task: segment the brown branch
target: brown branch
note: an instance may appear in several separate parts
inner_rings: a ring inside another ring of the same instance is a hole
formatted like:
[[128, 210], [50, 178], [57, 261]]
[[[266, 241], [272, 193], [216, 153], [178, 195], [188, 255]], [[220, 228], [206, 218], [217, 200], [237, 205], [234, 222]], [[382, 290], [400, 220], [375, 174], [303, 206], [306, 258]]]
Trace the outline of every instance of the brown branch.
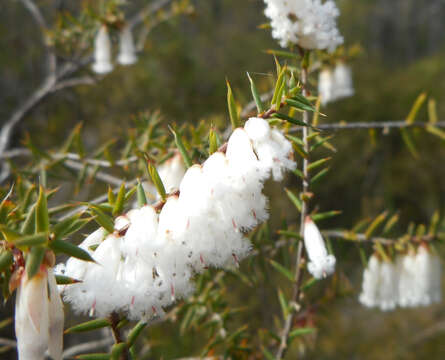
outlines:
[[[122, 336], [118, 327], [118, 325], [120, 321], [121, 320], [119, 316], [116, 312], [112, 312], [109, 317], [112, 334], [114, 341], [115, 344], [123, 343], [125, 342], [122, 337]], [[128, 352], [127, 348], [126, 350], [125, 348], [120, 357], [120, 360], [129, 360]]]

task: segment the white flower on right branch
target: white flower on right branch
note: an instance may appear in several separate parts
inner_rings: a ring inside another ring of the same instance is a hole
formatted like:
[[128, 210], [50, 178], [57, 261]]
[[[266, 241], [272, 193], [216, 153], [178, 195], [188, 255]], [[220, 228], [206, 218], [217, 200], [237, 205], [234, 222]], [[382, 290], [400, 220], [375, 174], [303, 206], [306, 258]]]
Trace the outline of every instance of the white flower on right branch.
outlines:
[[322, 236], [316, 225], [309, 216], [305, 218], [304, 229], [304, 240], [305, 248], [309, 258], [308, 271], [317, 279], [325, 278], [330, 275], [335, 271], [336, 258], [332, 255], [328, 253]]

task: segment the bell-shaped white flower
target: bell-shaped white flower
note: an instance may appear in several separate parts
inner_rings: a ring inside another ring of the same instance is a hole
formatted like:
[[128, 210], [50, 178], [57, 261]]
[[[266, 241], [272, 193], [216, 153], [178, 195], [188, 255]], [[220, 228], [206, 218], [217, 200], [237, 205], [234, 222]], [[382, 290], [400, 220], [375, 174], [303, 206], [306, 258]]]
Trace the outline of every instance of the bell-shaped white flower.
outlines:
[[415, 269], [416, 273], [415, 282], [415, 286], [417, 293], [418, 301], [418, 305], [428, 306], [433, 303], [437, 303], [441, 301], [441, 266], [439, 257], [435, 254], [431, 252], [424, 245], [419, 246], [415, 260]]
[[336, 260], [334, 256], [328, 253], [322, 236], [316, 225], [310, 217], [306, 217], [304, 225], [304, 242], [306, 251], [309, 259], [308, 270], [315, 278], [320, 279], [324, 278], [332, 274], [335, 270]]
[[335, 99], [340, 99], [352, 96], [354, 95], [354, 91], [351, 68], [344, 63], [340, 61], [335, 67], [333, 77], [333, 93]]
[[372, 255], [368, 262], [367, 268], [365, 269], [363, 274], [362, 291], [359, 297], [359, 301], [364, 305], [368, 307], [373, 307], [378, 306], [379, 302], [379, 296], [380, 274], [380, 266], [381, 264], [378, 258], [374, 255]]
[[102, 25], [97, 34], [95, 39], [94, 50], [94, 62], [92, 67], [95, 72], [99, 74], [105, 74], [110, 72], [113, 70], [112, 57], [112, 50], [111, 41], [109, 36], [107, 27], [104, 25]]
[[26, 273], [22, 278], [16, 296], [15, 321], [15, 328], [19, 360], [29, 360], [44, 359], [46, 350], [48, 350], [51, 357], [55, 360], [62, 360], [63, 340], [64, 314], [63, 307], [57, 287], [56, 280], [51, 268], [42, 265], [40, 270], [32, 279], [28, 279]]
[[416, 270], [416, 255], [411, 253], [406, 255], [401, 255], [397, 258], [397, 262], [399, 277], [398, 292], [399, 290], [399, 305], [402, 307], [409, 307], [418, 306], [419, 302], [419, 298], [417, 289], [416, 284], [416, 279], [417, 275]]
[[380, 266], [380, 272], [379, 295], [379, 305], [381, 310], [386, 311], [393, 310], [398, 303], [398, 273], [396, 265], [392, 262], [388, 261], [383, 261]]
[[182, 179], [186, 171], [182, 157], [178, 151], [174, 156], [170, 158], [162, 164], [161, 164], [157, 170], [160, 177], [167, 193], [171, 192], [174, 190], [178, 189]]
[[137, 56], [132, 33], [130, 27], [126, 26], [120, 31], [120, 47], [117, 62], [122, 65], [129, 65], [134, 64], [137, 60]]
[[322, 106], [323, 105], [325, 105], [334, 100], [333, 91], [334, 91], [333, 86], [334, 88], [334, 77], [332, 72], [329, 68], [325, 68], [320, 71], [319, 75], [318, 86], [318, 93], [320, 97]]

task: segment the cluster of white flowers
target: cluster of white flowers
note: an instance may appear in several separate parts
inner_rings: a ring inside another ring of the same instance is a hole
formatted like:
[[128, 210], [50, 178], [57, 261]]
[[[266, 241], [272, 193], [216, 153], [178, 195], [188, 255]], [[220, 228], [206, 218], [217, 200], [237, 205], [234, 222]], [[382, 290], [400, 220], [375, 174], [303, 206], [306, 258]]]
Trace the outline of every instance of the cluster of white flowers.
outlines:
[[319, 74], [318, 88], [318, 92], [321, 98], [321, 103], [324, 105], [331, 102], [354, 95], [354, 90], [351, 70], [349, 66], [342, 62], [340, 62], [335, 66], [334, 70], [327, 68], [322, 69]]
[[309, 261], [308, 266], [308, 271], [317, 279], [322, 279], [332, 274], [335, 270], [336, 259], [333, 254], [328, 254], [323, 238], [315, 223], [314, 223], [310, 217], [307, 217], [304, 225], [304, 242]]
[[415, 254], [401, 255], [397, 257], [395, 262], [384, 261], [380, 261], [376, 255], [371, 256], [367, 267], [364, 272], [363, 277], [362, 292], [359, 299], [362, 304], [368, 307], [380, 307], [381, 310], [385, 311], [394, 309], [397, 305], [401, 307], [408, 307], [427, 306], [441, 301], [441, 266], [439, 257], [431, 252], [425, 246], [420, 246]]
[[287, 47], [292, 44], [297, 44], [303, 48], [333, 51], [339, 45], [343, 43], [343, 38], [340, 34], [336, 23], [336, 19], [339, 15], [339, 11], [334, 1], [330, 0], [323, 2], [320, 0], [264, 0], [266, 4], [265, 15], [271, 20], [272, 34], [273, 38], [277, 39], [282, 47]]
[[267, 199], [262, 193], [263, 183], [271, 174], [275, 180], [281, 180], [286, 169], [293, 169], [296, 165], [292, 158], [292, 146], [280, 131], [271, 128], [266, 120], [258, 118], [250, 118], [243, 127], [236, 129], [228, 140], [226, 152], [215, 152], [201, 165], [194, 165], [187, 170], [179, 186], [179, 195], [170, 195], [159, 214], [154, 207], [149, 205], [131, 211], [115, 220], [115, 232], [109, 235], [101, 228], [88, 236], [80, 246], [91, 254], [97, 263], [86, 263], [73, 258], [69, 259], [66, 265], [57, 267], [63, 274], [83, 281], [75, 284], [64, 286], [64, 299], [73, 305], [75, 310], [93, 313], [102, 317], [113, 311], [127, 312], [129, 319], [139, 319], [162, 314], [164, 308], [179, 298], [186, 296], [193, 291], [192, 276], [209, 267], [230, 267], [249, 254], [251, 244], [243, 234], [267, 218]]
[[[102, 25], [97, 34], [95, 39], [94, 54], [94, 61], [92, 68], [97, 74], [105, 74], [110, 72], [113, 70], [112, 55], [112, 47], [107, 25]], [[120, 65], [131, 65], [137, 61], [136, 51], [131, 30], [127, 25], [120, 31], [120, 48], [117, 60]]]

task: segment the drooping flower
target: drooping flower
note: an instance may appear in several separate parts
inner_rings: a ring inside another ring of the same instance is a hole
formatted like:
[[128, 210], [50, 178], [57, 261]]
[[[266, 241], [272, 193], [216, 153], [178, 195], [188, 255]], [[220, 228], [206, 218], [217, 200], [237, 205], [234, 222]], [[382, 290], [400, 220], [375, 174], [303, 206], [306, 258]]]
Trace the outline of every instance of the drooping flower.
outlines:
[[382, 311], [386, 311], [393, 310], [397, 306], [398, 302], [398, 274], [396, 265], [390, 261], [383, 261], [380, 265], [379, 293], [379, 306]]
[[334, 89], [334, 77], [332, 72], [329, 68], [325, 68], [320, 71], [319, 75], [318, 84], [318, 93], [321, 99], [321, 105], [325, 105], [334, 100], [334, 95], [333, 97]]
[[416, 275], [414, 279], [414, 284], [416, 291], [416, 297], [418, 301], [417, 305], [427, 306], [441, 301], [441, 269], [440, 258], [429, 250], [426, 246], [422, 245], [418, 248], [415, 260], [415, 267]]
[[107, 26], [102, 24], [96, 36], [94, 46], [94, 62], [92, 67], [95, 72], [99, 74], [105, 74], [110, 72], [113, 70], [111, 41], [109, 36]]
[[265, 15], [271, 20], [272, 34], [273, 38], [277, 39], [282, 47], [288, 47], [289, 45], [296, 44], [303, 48], [310, 49], [317, 49], [321, 50], [326, 49], [332, 51], [339, 45], [343, 43], [343, 38], [340, 34], [336, 23], [336, 19], [339, 15], [339, 11], [334, 1], [328, 0], [323, 2], [320, 0], [264, 0], [266, 4]]
[[354, 95], [354, 90], [352, 78], [351, 68], [343, 62], [339, 62], [335, 67], [333, 77], [333, 91], [335, 100], [344, 98], [349, 97]]
[[381, 263], [377, 257], [378, 256], [372, 255], [368, 262], [367, 268], [365, 269], [363, 274], [362, 291], [359, 297], [359, 301], [364, 305], [368, 307], [375, 307], [379, 305], [379, 297], [380, 275], [380, 267]]
[[28, 279], [27, 274], [24, 274], [19, 285], [16, 296], [15, 321], [15, 328], [19, 360], [29, 360], [44, 359], [46, 350], [48, 350], [51, 357], [55, 360], [62, 360], [64, 316], [63, 305], [57, 287], [56, 281], [52, 269], [43, 264], [39, 271], [32, 279]]
[[309, 216], [307, 217], [304, 224], [304, 240], [305, 248], [309, 258], [308, 271], [317, 279], [322, 279], [334, 273], [335, 269], [336, 260], [334, 256], [328, 253], [322, 236], [316, 225]]
[[420, 245], [416, 252], [411, 250], [408, 254], [398, 255], [395, 262], [389, 261], [380, 261], [376, 255], [371, 256], [367, 267], [364, 272], [362, 290], [359, 299], [362, 304], [369, 307], [379, 306], [381, 310], [385, 311], [394, 309], [398, 305], [401, 307], [410, 307], [427, 306], [441, 301], [441, 266], [439, 257], [428, 249], [425, 245]]
[[137, 57], [133, 37], [130, 26], [125, 26], [120, 33], [120, 48], [117, 61], [122, 65], [129, 65], [133, 64], [137, 61]]

